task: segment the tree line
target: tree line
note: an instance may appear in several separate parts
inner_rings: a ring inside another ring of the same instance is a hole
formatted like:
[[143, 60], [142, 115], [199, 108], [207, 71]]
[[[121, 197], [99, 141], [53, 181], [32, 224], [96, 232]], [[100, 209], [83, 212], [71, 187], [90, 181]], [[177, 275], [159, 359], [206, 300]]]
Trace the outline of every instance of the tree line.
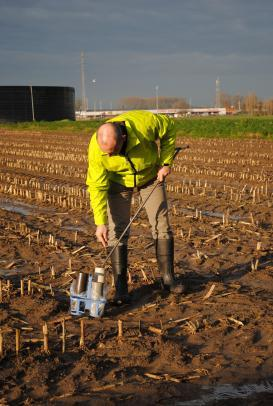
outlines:
[[[221, 91], [220, 98], [220, 107], [224, 107], [229, 111], [240, 112], [251, 115], [273, 115], [273, 99], [263, 100], [258, 98], [254, 92], [251, 92], [244, 96], [238, 95], [230, 95]], [[124, 110], [137, 109], [157, 109], [157, 105], [159, 109], [187, 109], [191, 107], [185, 98], [171, 97], [166, 97], [162, 96], [157, 99], [154, 97], [149, 98], [133, 97], [121, 98], [118, 102], [118, 109]], [[207, 106], [194, 106], [197, 107], [209, 107]]]
[[[231, 112], [239, 112], [251, 115], [273, 115], [273, 98], [265, 100], [259, 98], [253, 91], [244, 96], [238, 94], [234, 95], [231, 95], [227, 93], [221, 92], [220, 97], [220, 107], [224, 107]], [[183, 97], [170, 97], [164, 96], [144, 98], [144, 97], [131, 96], [119, 99], [115, 104], [115, 109], [122, 110], [130, 110], [134, 109], [147, 110], [157, 109], [157, 107], [160, 109], [187, 109], [193, 107], [211, 107], [209, 106], [190, 106], [186, 99]], [[77, 99], [76, 102], [76, 110], [81, 110], [81, 100]]]
[[118, 100], [118, 108], [122, 110], [137, 109], [156, 109], [157, 107], [161, 109], [184, 109], [189, 108], [189, 104], [187, 102], [184, 98], [174, 97], [169, 97], [159, 96], [158, 98], [154, 97], [146, 98], [132, 96], [123, 98]]
[[252, 115], [273, 115], [273, 98], [265, 100], [258, 98], [255, 92], [249, 92], [246, 96], [236, 95], [230, 95], [226, 93], [222, 92], [220, 98], [221, 107], [225, 107], [228, 109], [233, 109], [236, 111], [240, 111], [247, 114]]

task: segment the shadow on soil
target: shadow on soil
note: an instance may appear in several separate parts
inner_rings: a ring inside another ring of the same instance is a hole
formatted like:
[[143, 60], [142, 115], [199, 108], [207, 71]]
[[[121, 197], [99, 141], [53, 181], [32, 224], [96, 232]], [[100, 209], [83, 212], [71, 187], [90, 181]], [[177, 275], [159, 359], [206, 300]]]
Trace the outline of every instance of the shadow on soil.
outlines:
[[[185, 285], [186, 289], [186, 294], [197, 292], [204, 290], [207, 284], [213, 282], [219, 282], [224, 283], [228, 282], [237, 281], [247, 274], [252, 272], [252, 263], [253, 262], [249, 261], [243, 264], [238, 264], [223, 270], [220, 274], [211, 274], [203, 275], [199, 274], [195, 271], [189, 270], [185, 275], [180, 275], [178, 279]], [[269, 266], [273, 266], [273, 253], [269, 252], [259, 257], [258, 268], [260, 270], [262, 270]], [[178, 268], [183, 269], [188, 268], [188, 264], [183, 261], [177, 263]]]

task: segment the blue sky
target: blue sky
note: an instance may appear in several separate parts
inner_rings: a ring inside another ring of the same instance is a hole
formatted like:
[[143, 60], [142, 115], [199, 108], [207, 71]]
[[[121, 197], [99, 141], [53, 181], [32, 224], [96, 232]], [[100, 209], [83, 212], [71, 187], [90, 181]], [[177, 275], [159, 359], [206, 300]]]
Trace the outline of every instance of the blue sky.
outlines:
[[[184, 97], [194, 105], [213, 105], [215, 97], [215, 79], [220, 77], [222, 91], [231, 94], [246, 94], [252, 90], [262, 99], [273, 98], [273, 0], [90, 0], [0, 0], [0, 85], [47, 85], [72, 86], [76, 88], [76, 94], [80, 99], [80, 54], [82, 50], [85, 54], [85, 67], [86, 93], [91, 107], [95, 98], [101, 101], [102, 108], [109, 108], [117, 99], [128, 96], [155, 97], [155, 87], [158, 86], [158, 95]], [[92, 85], [92, 79], [96, 79], [96, 86]]]

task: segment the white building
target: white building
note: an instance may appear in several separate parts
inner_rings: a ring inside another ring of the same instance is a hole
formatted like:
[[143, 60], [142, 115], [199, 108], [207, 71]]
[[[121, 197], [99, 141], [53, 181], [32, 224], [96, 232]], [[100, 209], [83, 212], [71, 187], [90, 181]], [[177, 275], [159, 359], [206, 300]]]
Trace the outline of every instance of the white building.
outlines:
[[[156, 113], [165, 114], [169, 116], [176, 117], [187, 116], [185, 117], [194, 116], [222, 116], [227, 114], [226, 108], [219, 108], [216, 107], [212, 108], [200, 108], [178, 109], [157, 109], [147, 110], [149, 111], [156, 114]], [[123, 113], [128, 110], [102, 110], [100, 111], [76, 111], [76, 119], [80, 120], [109, 117], [114, 117], [119, 115]]]

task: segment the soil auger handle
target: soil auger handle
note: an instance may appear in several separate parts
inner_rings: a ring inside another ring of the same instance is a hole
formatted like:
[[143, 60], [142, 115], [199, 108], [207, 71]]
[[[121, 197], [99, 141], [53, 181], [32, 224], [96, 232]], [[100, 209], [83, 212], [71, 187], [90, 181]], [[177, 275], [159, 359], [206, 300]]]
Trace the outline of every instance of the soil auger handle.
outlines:
[[[159, 184], [163, 182], [157, 181], [152, 189], [148, 195], [143, 201], [138, 208], [136, 212], [120, 236], [118, 240], [114, 246], [112, 248], [105, 259], [102, 267], [104, 268], [108, 260], [118, 245], [122, 238], [125, 234], [131, 225], [132, 223], [136, 218], [141, 210], [145, 205], [147, 201], [154, 191]], [[181, 150], [188, 149], [189, 147], [189, 145], [187, 145], [183, 147], [177, 147], [175, 148], [175, 152], [173, 156], [173, 160], [174, 160]]]

